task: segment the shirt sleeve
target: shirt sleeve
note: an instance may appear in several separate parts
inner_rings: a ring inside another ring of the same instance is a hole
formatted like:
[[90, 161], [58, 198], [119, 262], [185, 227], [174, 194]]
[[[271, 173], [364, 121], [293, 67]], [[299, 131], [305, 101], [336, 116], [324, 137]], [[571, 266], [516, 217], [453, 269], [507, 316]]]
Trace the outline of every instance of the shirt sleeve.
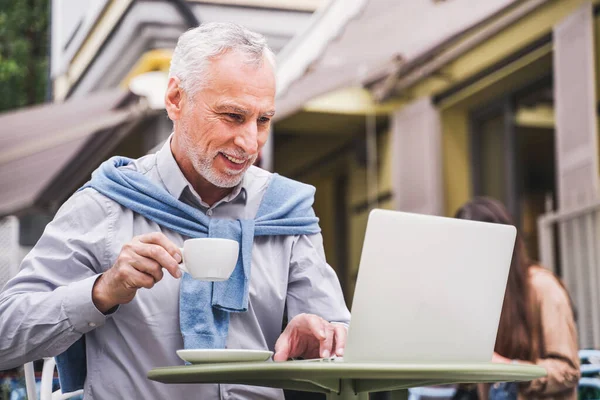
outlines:
[[541, 359], [535, 363], [547, 370], [547, 376], [535, 380], [525, 385], [524, 392], [529, 396], [551, 396], [565, 391], [572, 390], [577, 386], [580, 375], [579, 364], [577, 334], [571, 305], [568, 295], [564, 289], [553, 276], [546, 272], [537, 272], [533, 280], [535, 288], [539, 298], [543, 353]]
[[40, 240], [22, 262], [19, 273], [8, 282], [0, 294], [0, 370], [12, 368], [30, 361], [60, 354], [87, 332], [104, 323], [107, 317], [96, 308], [91, 298], [92, 288], [102, 270], [113, 225], [109, 201], [90, 188], [73, 195], [60, 209], [52, 222], [48, 224]]
[[322, 234], [307, 235], [298, 236], [293, 244], [288, 285], [287, 300], [287, 311], [289, 320], [301, 313], [315, 314], [330, 322], [348, 324], [350, 320], [350, 314], [345, 303], [339, 280], [335, 272], [326, 262], [322, 242]]

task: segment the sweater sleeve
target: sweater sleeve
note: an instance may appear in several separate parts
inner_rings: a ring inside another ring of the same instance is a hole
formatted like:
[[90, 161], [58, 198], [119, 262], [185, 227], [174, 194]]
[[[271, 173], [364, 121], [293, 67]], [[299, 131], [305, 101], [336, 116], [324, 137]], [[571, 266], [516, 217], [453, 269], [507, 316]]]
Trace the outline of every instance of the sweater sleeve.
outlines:
[[548, 271], [535, 267], [532, 273], [532, 285], [538, 298], [540, 315], [541, 327], [542, 352], [536, 364], [546, 369], [548, 375], [524, 385], [523, 392], [530, 396], [547, 396], [571, 390], [576, 387], [580, 376], [577, 333], [570, 300], [566, 291], [555, 277]]

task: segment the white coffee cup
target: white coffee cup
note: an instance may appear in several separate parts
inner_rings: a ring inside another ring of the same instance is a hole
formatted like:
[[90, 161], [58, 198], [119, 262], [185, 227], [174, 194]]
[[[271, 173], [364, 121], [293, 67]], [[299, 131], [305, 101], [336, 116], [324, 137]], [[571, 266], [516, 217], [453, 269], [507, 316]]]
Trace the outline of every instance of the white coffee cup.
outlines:
[[228, 279], [235, 268], [238, 259], [239, 247], [239, 242], [230, 239], [216, 238], [196, 238], [184, 241], [184, 247], [180, 249], [183, 255], [183, 259], [179, 266], [181, 270], [188, 273], [195, 279], [207, 281], [223, 281]]

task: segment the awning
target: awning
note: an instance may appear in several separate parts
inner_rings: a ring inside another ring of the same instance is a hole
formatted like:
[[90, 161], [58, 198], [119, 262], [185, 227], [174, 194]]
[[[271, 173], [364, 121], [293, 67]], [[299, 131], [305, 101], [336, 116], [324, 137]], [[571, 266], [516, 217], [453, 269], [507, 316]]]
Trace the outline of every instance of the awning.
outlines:
[[516, 2], [516, 0], [488, 0], [482, 1], [462, 0], [440, 1], [353, 0], [332, 0], [326, 7], [316, 12], [306, 30], [293, 39], [279, 54], [277, 77], [278, 91], [276, 120], [282, 119], [301, 108], [306, 102], [318, 96], [343, 87], [358, 85], [393, 69], [400, 59], [404, 63], [417, 58], [439, 45], [449, 38], [458, 34]]
[[61, 200], [61, 196], [73, 190], [78, 183], [65, 178], [74, 176], [72, 170], [81, 168], [81, 162], [102, 151], [102, 143], [114, 138], [117, 133], [113, 128], [121, 126], [142, 116], [147, 108], [139, 103], [139, 97], [119, 89], [93, 94], [84, 98], [73, 99], [66, 102], [37, 106], [12, 112], [0, 114], [0, 216], [15, 214], [36, 206], [43, 206]]

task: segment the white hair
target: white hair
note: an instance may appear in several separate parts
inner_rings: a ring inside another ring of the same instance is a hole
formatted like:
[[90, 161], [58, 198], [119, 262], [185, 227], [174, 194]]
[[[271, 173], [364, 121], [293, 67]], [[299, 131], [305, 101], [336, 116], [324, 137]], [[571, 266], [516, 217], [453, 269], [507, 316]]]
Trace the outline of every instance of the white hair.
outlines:
[[253, 32], [238, 24], [221, 22], [213, 22], [204, 24], [183, 33], [179, 38], [172, 57], [169, 73], [169, 77], [177, 77], [180, 81], [180, 86], [188, 95], [192, 96], [199, 90], [208, 79], [206, 68], [212, 59], [229, 51], [235, 51], [247, 56], [246, 63], [260, 66], [266, 58], [275, 68], [275, 57], [264, 36], [258, 33]]

